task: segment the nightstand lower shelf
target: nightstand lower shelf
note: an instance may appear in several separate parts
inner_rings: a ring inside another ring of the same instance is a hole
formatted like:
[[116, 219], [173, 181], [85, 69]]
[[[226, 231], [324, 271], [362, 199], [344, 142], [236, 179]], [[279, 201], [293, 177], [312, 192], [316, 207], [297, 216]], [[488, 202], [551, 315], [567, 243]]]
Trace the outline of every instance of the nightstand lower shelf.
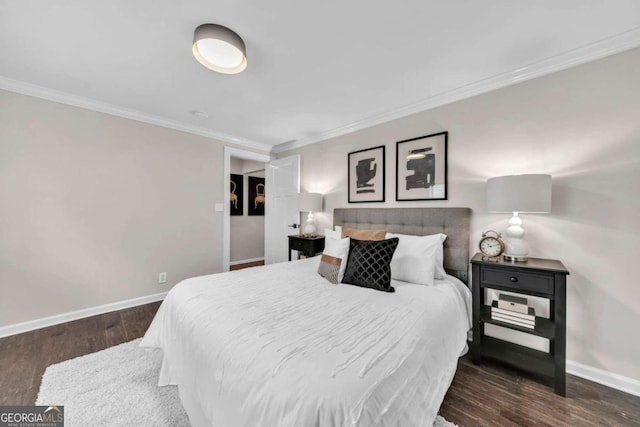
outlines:
[[515, 367], [547, 377], [555, 377], [554, 357], [550, 354], [506, 341], [487, 336], [484, 336], [481, 351], [482, 356], [500, 361]]
[[554, 339], [555, 335], [555, 329], [552, 321], [543, 317], [536, 317], [536, 325], [534, 329], [519, 326], [497, 320], [491, 318], [491, 306], [485, 306], [481, 308], [481, 320], [482, 322], [496, 325], [527, 333], [549, 339]]

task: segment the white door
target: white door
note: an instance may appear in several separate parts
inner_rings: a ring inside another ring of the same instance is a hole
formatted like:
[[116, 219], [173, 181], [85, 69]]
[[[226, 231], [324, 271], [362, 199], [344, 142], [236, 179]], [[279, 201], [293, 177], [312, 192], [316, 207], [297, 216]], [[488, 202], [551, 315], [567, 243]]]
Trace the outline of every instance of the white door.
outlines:
[[288, 260], [288, 235], [298, 234], [299, 211], [298, 198], [300, 183], [300, 155], [274, 160], [266, 164], [265, 173], [266, 192], [265, 215], [265, 264], [271, 264]]

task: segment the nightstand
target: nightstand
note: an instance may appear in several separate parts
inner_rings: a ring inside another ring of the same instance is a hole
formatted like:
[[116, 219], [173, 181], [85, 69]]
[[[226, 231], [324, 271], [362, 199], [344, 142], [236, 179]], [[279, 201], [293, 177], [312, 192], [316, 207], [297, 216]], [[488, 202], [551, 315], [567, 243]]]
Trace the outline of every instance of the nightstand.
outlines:
[[[565, 372], [566, 356], [566, 277], [569, 273], [560, 261], [546, 259], [530, 258], [525, 262], [513, 262], [502, 259], [494, 260], [488, 259], [478, 252], [472, 259], [473, 327], [473, 341], [471, 345], [471, 356], [474, 363], [479, 364], [482, 357], [498, 360], [523, 370], [548, 377], [553, 378], [555, 394], [566, 396]], [[492, 319], [490, 307], [485, 304], [485, 289], [493, 289], [549, 299], [550, 309], [550, 318], [536, 317], [536, 326], [533, 330]], [[484, 324], [491, 324], [548, 339], [550, 351], [548, 353], [485, 335]]]
[[310, 236], [312, 237], [301, 235], [288, 235], [289, 241], [289, 261], [291, 261], [291, 251], [294, 250], [301, 252], [307, 257], [312, 257], [324, 250], [325, 240], [325, 236]]

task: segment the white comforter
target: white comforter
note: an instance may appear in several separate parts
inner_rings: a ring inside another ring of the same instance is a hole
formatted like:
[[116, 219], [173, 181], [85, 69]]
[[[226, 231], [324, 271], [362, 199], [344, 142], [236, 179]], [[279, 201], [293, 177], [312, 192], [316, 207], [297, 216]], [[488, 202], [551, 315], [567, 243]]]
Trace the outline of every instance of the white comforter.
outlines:
[[244, 426], [368, 426], [431, 426], [455, 372], [458, 357], [466, 348], [466, 335], [469, 328], [469, 290], [454, 277], [436, 281], [433, 287], [393, 281], [396, 293], [388, 293], [342, 284], [334, 286], [316, 273], [320, 260], [316, 258], [188, 279], [175, 286], [166, 297], [140, 345], [160, 348], [165, 352], [158, 385], [178, 384], [180, 396], [193, 424], [223, 427]]

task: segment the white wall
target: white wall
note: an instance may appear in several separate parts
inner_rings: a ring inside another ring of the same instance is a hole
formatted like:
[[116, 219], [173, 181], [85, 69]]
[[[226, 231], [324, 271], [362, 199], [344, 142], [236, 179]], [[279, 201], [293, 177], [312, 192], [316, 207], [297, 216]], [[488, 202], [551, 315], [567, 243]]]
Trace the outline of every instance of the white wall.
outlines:
[[[466, 206], [473, 209], [471, 248], [474, 253], [482, 230], [506, 228], [508, 215], [487, 214], [485, 202], [485, 182], [490, 177], [516, 173], [548, 173], [553, 175], [553, 206], [551, 215], [528, 215], [523, 217], [532, 256], [561, 259], [571, 272], [568, 282], [568, 359], [587, 365], [640, 380], [640, 342], [637, 331], [640, 320], [640, 288], [636, 280], [640, 236], [640, 48], [602, 60], [533, 80], [298, 149], [280, 153], [279, 157], [301, 153], [302, 190], [325, 194], [325, 213], [316, 215], [322, 226], [331, 226], [331, 211], [337, 207], [365, 207], [347, 204], [347, 152], [386, 144], [386, 204], [372, 203], [365, 206], [410, 207]], [[428, 202], [395, 202], [395, 141], [449, 130], [449, 201]]]
[[[163, 292], [184, 278], [222, 271], [222, 212], [215, 212], [215, 203], [223, 203], [229, 196], [222, 194], [223, 143], [210, 139], [0, 90], [0, 327], [17, 323]], [[159, 272], [168, 272], [168, 284], [157, 284]]]
[[264, 177], [264, 163], [263, 163], [231, 157], [231, 174], [243, 174], [243, 208], [244, 212], [242, 216], [230, 216], [230, 259], [231, 263], [265, 257], [265, 243], [264, 239], [265, 233], [265, 225], [264, 216], [248, 216], [248, 209], [249, 198], [248, 191], [248, 176], [260, 177]]

